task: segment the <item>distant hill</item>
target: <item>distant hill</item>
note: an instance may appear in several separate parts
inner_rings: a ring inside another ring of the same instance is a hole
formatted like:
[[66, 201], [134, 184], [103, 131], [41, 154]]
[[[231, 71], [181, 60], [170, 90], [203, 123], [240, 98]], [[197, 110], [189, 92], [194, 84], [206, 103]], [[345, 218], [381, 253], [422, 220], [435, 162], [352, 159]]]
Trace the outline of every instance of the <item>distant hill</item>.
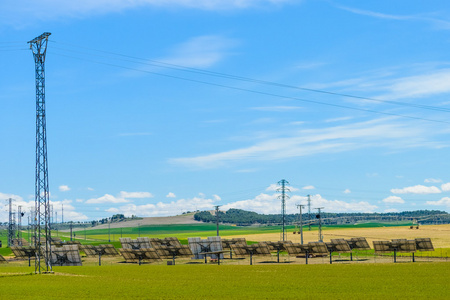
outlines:
[[[450, 224], [450, 214], [444, 211], [434, 210], [419, 210], [417, 211], [409, 211], [394, 213], [322, 213], [320, 217], [323, 225], [358, 224], [356, 223], [373, 222], [379, 223], [388, 222], [406, 222], [424, 224]], [[280, 224], [282, 219], [281, 214], [259, 214], [255, 212], [238, 209], [230, 209], [225, 212], [219, 211], [219, 222], [240, 225], [244, 225], [261, 224], [272, 225]], [[194, 218], [196, 221], [207, 222], [216, 222], [216, 216], [209, 211], [202, 211], [195, 213]], [[302, 214], [302, 221], [304, 225], [318, 223], [318, 215], [315, 213], [310, 215], [306, 214]], [[285, 216], [286, 224], [296, 224], [299, 220], [299, 214], [289, 214]]]

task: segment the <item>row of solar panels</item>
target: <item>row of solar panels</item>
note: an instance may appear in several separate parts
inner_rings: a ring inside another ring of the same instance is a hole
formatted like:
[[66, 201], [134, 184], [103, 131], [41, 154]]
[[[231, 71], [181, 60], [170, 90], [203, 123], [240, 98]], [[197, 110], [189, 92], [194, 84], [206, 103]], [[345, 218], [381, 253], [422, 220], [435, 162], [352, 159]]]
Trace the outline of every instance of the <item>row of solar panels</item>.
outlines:
[[[365, 238], [339, 239], [333, 239], [329, 242], [310, 242], [306, 244], [293, 243], [289, 241], [270, 242], [270, 241], [249, 245], [242, 239], [223, 240], [219, 237], [210, 237], [206, 239], [196, 238], [188, 238], [189, 245], [181, 245], [177, 238], [153, 239], [144, 237], [134, 241], [129, 238], [123, 239], [120, 254], [113, 245], [107, 244], [95, 246], [91, 245], [64, 245], [52, 249], [51, 265], [64, 265], [70, 266], [81, 265], [81, 259], [79, 255], [79, 250], [84, 251], [87, 256], [106, 255], [113, 256], [122, 255], [127, 262], [150, 261], [165, 259], [174, 259], [180, 257], [190, 257], [197, 259], [209, 257], [214, 258], [223, 258], [224, 247], [229, 247], [237, 257], [254, 256], [270, 256], [272, 251], [287, 251], [289, 255], [299, 256], [304, 255], [325, 256], [332, 252], [351, 253], [353, 249], [367, 250], [371, 249]], [[435, 250], [430, 239], [426, 238], [414, 239], [416, 240], [399, 239], [388, 241], [373, 241], [375, 253], [402, 252], [429, 251]], [[17, 247], [10, 247], [17, 258], [30, 258], [36, 256], [36, 251], [34, 247]]]

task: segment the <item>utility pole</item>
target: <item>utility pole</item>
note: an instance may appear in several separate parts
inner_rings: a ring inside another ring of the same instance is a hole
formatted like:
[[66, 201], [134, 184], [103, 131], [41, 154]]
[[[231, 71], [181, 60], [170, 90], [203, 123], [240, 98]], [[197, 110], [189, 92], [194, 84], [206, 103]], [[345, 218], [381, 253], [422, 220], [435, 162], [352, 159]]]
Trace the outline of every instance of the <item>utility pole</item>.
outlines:
[[316, 217], [319, 221], [319, 241], [322, 242], [323, 242], [322, 228], [321, 217], [321, 209], [325, 208], [323, 207], [319, 207], [321, 208], [315, 208], [318, 209], [318, 215], [316, 215]]
[[282, 223], [282, 241], [286, 241], [286, 232], [285, 228], [286, 224], [286, 200], [290, 197], [285, 193], [291, 191], [285, 186], [289, 184], [289, 182], [283, 179], [277, 183], [281, 186], [281, 187], [276, 190], [281, 192], [281, 195], [277, 197], [282, 200], [281, 201], [281, 205]]
[[217, 236], [219, 236], [219, 207], [221, 206], [216, 205], [218, 206], [215, 206], [216, 222], [216, 226]]
[[22, 217], [24, 216], [24, 212], [22, 212], [22, 206], [18, 206], [18, 216], [17, 221], [18, 219], [17, 226], [17, 234], [18, 244], [19, 246], [23, 246], [22, 243], [22, 234], [21, 230], [22, 224]]
[[308, 196], [308, 212], [309, 226], [308, 224], [309, 229], [307, 230], [311, 231], [311, 225], [312, 221], [311, 214], [311, 200], [310, 195], [306, 195]]
[[299, 208], [299, 223], [301, 239], [301, 244], [303, 244], [303, 232], [302, 215], [302, 207], [303, 209], [304, 205], [297, 204], [297, 208]]
[[[51, 240], [49, 190], [48, 177], [47, 142], [46, 125], [45, 98], [45, 60], [49, 34], [51, 33], [46, 32], [41, 35], [28, 42], [33, 53], [35, 64], [36, 107], [36, 167], [35, 172], [36, 176], [35, 181], [35, 244], [36, 250], [35, 273], [41, 273], [45, 264], [46, 268], [46, 272], [52, 271], [51, 260]], [[45, 248], [41, 244], [41, 238], [45, 239]], [[45, 260], [41, 261], [42, 257]]]
[[9, 203], [9, 214], [8, 233], [8, 247], [10, 247], [14, 246], [13, 241], [15, 234], [14, 221], [13, 217], [14, 213], [12, 210], [12, 203], [13, 199], [11, 198], [8, 199]]

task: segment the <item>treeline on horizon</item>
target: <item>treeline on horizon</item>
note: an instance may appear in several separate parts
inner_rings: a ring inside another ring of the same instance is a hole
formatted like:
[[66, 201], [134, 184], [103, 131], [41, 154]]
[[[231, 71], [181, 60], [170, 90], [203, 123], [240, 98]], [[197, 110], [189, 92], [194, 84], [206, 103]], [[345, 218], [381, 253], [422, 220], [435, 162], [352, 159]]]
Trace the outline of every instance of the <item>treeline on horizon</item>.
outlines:
[[[450, 216], [447, 212], [438, 210], [419, 210], [415, 211], [410, 211], [386, 213], [321, 213], [320, 217], [323, 225], [344, 224], [353, 224], [359, 222], [371, 221], [382, 222], [407, 221], [411, 221], [415, 220], [422, 224], [445, 224], [450, 223]], [[219, 223], [234, 224], [242, 226], [255, 224], [276, 225], [282, 223], [282, 214], [260, 214], [255, 212], [238, 209], [230, 209], [226, 212], [218, 211]], [[216, 222], [216, 215], [208, 211], [199, 211], [194, 214], [194, 220], [205, 222]], [[302, 224], [313, 224], [318, 223], [318, 216], [316, 212], [310, 215], [307, 213], [302, 213]], [[285, 220], [286, 224], [297, 224], [299, 221], [299, 214], [285, 214]]]

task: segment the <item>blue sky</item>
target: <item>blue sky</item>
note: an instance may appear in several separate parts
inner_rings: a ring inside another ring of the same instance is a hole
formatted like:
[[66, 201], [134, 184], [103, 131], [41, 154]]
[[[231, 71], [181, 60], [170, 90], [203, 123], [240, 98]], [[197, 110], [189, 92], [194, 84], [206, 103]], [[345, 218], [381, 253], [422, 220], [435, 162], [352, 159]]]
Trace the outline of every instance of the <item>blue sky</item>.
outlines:
[[[3, 113], [0, 119], [0, 199], [12, 198], [27, 211], [34, 205], [35, 117], [34, 63], [27, 42], [46, 31], [50, 33], [46, 64], [46, 91], [49, 179], [52, 204], [59, 220], [64, 205], [64, 220], [82, 221], [102, 218], [117, 213], [142, 216], [164, 216], [221, 205], [222, 209], [239, 208], [265, 213], [280, 213], [281, 208], [276, 185], [282, 178], [289, 181], [291, 190], [287, 208], [289, 214], [297, 211], [295, 204], [305, 204], [307, 194], [311, 195], [313, 207], [324, 207], [324, 212], [383, 212], [426, 209], [450, 210], [449, 141], [450, 131], [450, 6], [447, 1], [399, 1], [181, 0], [37, 1], [18, 0], [10, 3], [0, 2], [0, 64], [2, 68], [0, 101]], [[0, 215], [0, 221], [7, 221], [6, 200]]]

